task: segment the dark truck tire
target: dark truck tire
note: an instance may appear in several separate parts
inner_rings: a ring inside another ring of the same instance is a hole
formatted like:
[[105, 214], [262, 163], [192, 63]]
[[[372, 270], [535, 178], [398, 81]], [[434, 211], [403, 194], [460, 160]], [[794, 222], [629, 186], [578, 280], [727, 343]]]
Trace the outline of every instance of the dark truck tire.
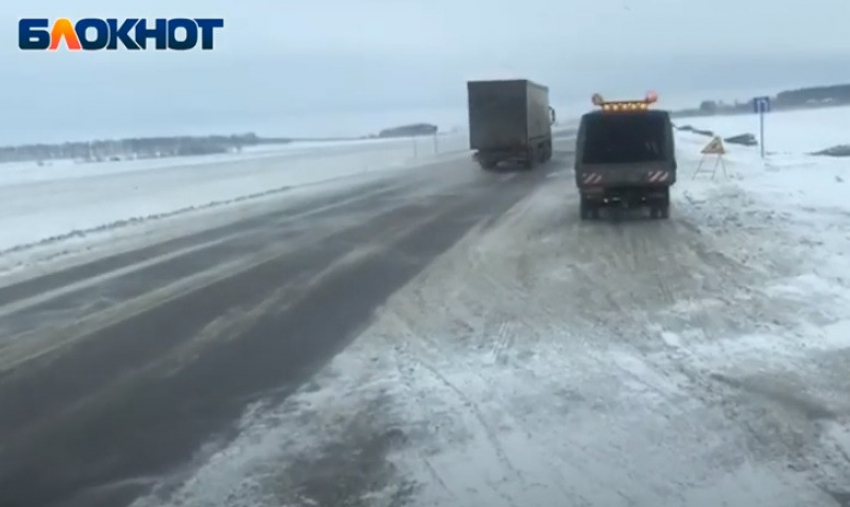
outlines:
[[487, 159], [478, 159], [479, 166], [484, 170], [491, 170], [495, 168], [497, 166], [498, 162], [497, 160]]
[[580, 218], [583, 220], [594, 219], [598, 219], [600, 216], [600, 211], [598, 206], [587, 199], [581, 196], [580, 203]]
[[536, 151], [536, 158], [538, 163], [543, 164], [551, 160], [552, 156], [552, 146], [550, 142], [541, 143]]
[[670, 205], [669, 201], [665, 201], [665, 202], [658, 206], [657, 213], [657, 217], [661, 219], [668, 219], [670, 211]]
[[669, 217], [670, 200], [669, 197], [669, 186], [665, 190], [664, 197], [653, 203], [652, 204], [650, 210], [650, 217], [660, 219], [668, 219]]
[[669, 206], [659, 206], [657, 207], [652, 207], [650, 210], [650, 217], [654, 219], [669, 219]]
[[551, 158], [548, 143], [542, 143], [537, 153], [537, 158], [539, 163], [544, 164]]
[[552, 159], [553, 153], [553, 149], [552, 142], [548, 141], [545, 146], [544, 155], [544, 162], [547, 162]]
[[528, 148], [526, 152], [524, 163], [524, 168], [527, 170], [532, 170], [535, 166], [537, 162], [537, 151], [533, 148]]

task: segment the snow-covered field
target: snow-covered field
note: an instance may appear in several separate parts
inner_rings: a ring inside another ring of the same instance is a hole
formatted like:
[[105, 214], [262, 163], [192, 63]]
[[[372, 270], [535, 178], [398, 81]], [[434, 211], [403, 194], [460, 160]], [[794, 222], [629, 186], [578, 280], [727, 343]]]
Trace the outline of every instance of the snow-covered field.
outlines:
[[56, 251], [66, 254], [105, 238], [118, 239], [117, 231], [132, 225], [136, 234], [139, 226], [162, 221], [158, 220], [249, 199], [253, 201], [282, 192], [352, 176], [401, 169], [412, 169], [442, 157], [467, 156], [468, 139], [465, 133], [439, 136], [436, 145], [433, 138], [320, 143], [294, 143], [275, 150], [200, 157], [79, 164], [59, 162], [41, 167], [34, 164], [0, 164], [0, 274], [41, 256], [53, 257]]
[[[358, 141], [298, 142], [287, 144], [249, 147], [238, 153], [134, 160], [108, 161], [97, 163], [82, 163], [68, 159], [52, 160], [40, 166], [35, 162], [0, 163], [0, 181], [4, 186], [9, 185], [105, 176], [170, 169], [176, 167], [190, 167], [229, 162], [243, 162], [258, 159], [285, 156], [295, 156], [312, 155], [317, 150], [337, 152], [353, 147], [358, 149], [367, 148], [383, 149], [390, 145], [399, 146], [399, 140], [364, 140]], [[417, 141], [421, 144], [426, 141], [421, 139]]]
[[[774, 156], [787, 157], [795, 157], [802, 154], [818, 151], [837, 145], [850, 144], [850, 107], [831, 108], [767, 113], [765, 117], [765, 150]], [[746, 133], [751, 133], [759, 137], [759, 119], [756, 114], [744, 116], [721, 116], [677, 119], [676, 123], [680, 125], [691, 125], [697, 128], [714, 131], [718, 135], [725, 137]]]
[[[706, 137], [679, 134], [679, 174], [670, 221], [580, 222], [571, 174], [555, 178], [495, 223], [475, 230], [388, 301], [370, 327], [307, 386], [280, 406], [257, 405], [245, 414], [243, 434], [230, 445], [211, 454], [178, 485], [173, 484], [136, 505], [251, 506], [404, 505], [783, 507], [840, 505], [850, 488], [850, 203], [850, 161], [805, 156], [804, 152], [837, 143], [850, 131], [839, 110], [771, 115], [772, 156], [762, 162], [757, 149], [729, 146], [725, 173], [694, 175]], [[690, 121], [725, 136], [752, 130], [753, 117]], [[822, 127], [834, 138], [818, 137]]]

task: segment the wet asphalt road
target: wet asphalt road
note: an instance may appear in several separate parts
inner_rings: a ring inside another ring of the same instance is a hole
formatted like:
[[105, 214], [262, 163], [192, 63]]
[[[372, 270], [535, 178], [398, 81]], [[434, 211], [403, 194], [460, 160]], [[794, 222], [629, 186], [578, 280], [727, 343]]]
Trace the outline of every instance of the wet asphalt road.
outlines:
[[229, 439], [245, 406], [262, 398], [286, 396], [306, 380], [365, 327], [383, 301], [475, 226], [487, 226], [538, 186], [557, 181], [550, 176], [569, 169], [569, 154], [563, 154], [532, 172], [484, 173], [468, 160], [441, 163], [332, 191], [283, 200], [273, 210], [224, 226], [118, 254], [0, 288], [0, 507], [115, 507], [126, 505], [149, 488], [151, 481], [184, 465], [207, 443]]

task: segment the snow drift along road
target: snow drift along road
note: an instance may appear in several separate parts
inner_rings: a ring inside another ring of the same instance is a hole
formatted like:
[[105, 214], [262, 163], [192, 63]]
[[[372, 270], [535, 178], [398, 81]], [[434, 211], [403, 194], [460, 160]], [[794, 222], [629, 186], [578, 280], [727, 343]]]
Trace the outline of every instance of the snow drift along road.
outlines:
[[184, 235], [193, 230], [229, 222], [257, 211], [277, 196], [303, 197], [317, 185], [351, 185], [354, 179], [382, 178], [395, 170], [414, 169], [435, 161], [467, 156], [467, 137], [460, 133], [439, 137], [436, 145], [433, 138], [403, 139], [329, 143], [297, 143], [273, 152], [90, 164], [56, 163], [42, 167], [32, 164], [0, 164], [0, 226], [5, 231], [0, 238], [0, 275], [5, 280], [26, 278], [36, 265], [42, 270], [72, 263], [117, 251]]
[[86, 233], [208, 206], [285, 190], [291, 188], [374, 171], [415, 166], [439, 156], [466, 153], [466, 137], [462, 135], [440, 136], [435, 146], [433, 138], [408, 139], [303, 145], [295, 145], [276, 152], [147, 161], [108, 162], [100, 164], [57, 164], [41, 167], [31, 164], [12, 164], [0, 167], [0, 227], [4, 232], [0, 241], [0, 252], [33, 244], [52, 238], [71, 238]]

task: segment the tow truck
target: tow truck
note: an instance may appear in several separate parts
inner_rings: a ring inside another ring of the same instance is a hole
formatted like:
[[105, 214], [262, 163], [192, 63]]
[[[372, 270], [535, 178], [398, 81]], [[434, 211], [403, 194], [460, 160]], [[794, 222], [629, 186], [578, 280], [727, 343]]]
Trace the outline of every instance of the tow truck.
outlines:
[[668, 111], [649, 109], [658, 99], [657, 93], [649, 92], [644, 99], [607, 101], [598, 92], [592, 96], [592, 103], [599, 109], [582, 115], [576, 139], [575, 179], [580, 195], [580, 219], [599, 218], [601, 208], [631, 209], [648, 207], [652, 218], [669, 218], [670, 187], [676, 183], [677, 167], [673, 127]]

